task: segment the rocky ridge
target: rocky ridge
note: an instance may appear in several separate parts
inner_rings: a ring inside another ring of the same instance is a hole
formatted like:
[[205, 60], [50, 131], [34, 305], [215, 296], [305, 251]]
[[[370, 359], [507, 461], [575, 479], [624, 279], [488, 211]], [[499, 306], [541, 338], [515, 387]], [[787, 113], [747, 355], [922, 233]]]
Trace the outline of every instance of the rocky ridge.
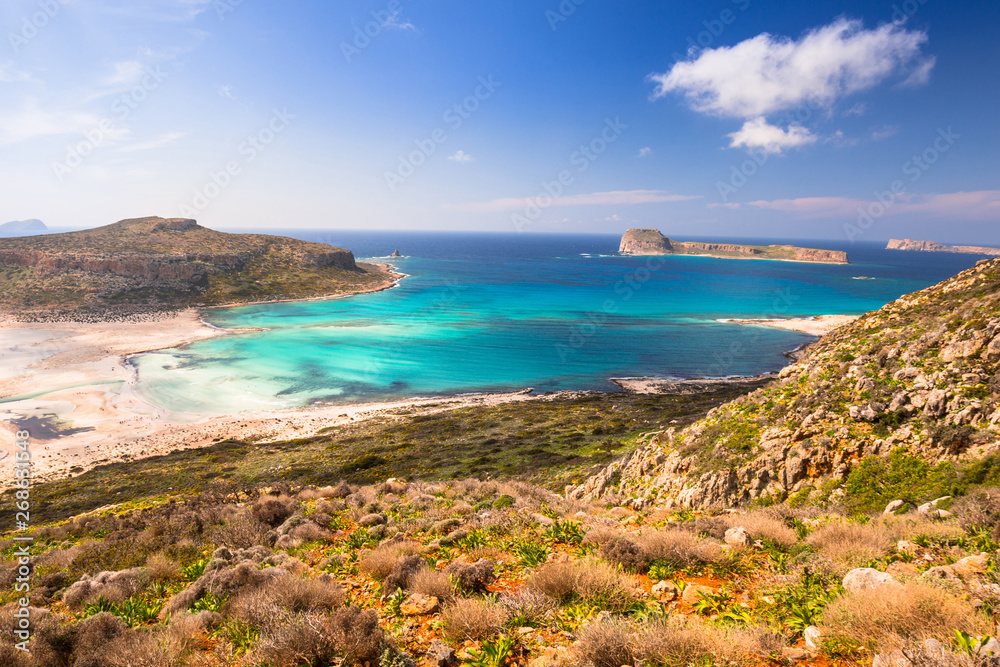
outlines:
[[576, 499], [610, 498], [636, 505], [699, 508], [777, 501], [796, 495], [805, 502], [837, 498], [848, 475], [864, 460], [902, 450], [931, 464], [982, 458], [1000, 450], [1000, 260], [992, 259], [928, 289], [910, 294], [829, 334], [811, 347], [800, 361], [784, 369], [772, 384], [716, 409], [690, 427], [655, 434], [649, 444], [616, 461], [578, 487], [567, 488], [567, 496]]
[[895, 239], [891, 239], [887, 245], [887, 249], [892, 250], [917, 251], [924, 252], [942, 252], [972, 254], [990, 255], [995, 256], [1000, 255], [1000, 249], [991, 247], [956, 245], [946, 245], [931, 241], [923, 241], [908, 239], [901, 240]]
[[849, 260], [846, 252], [781, 245], [760, 246], [701, 242], [685, 242], [669, 239], [658, 230], [652, 229], [629, 229], [623, 235], [619, 250], [620, 253], [630, 255], [698, 255], [725, 258], [759, 259], [823, 263], [848, 264]]
[[62, 234], [0, 239], [0, 307], [16, 316], [45, 319], [73, 313], [159, 311], [191, 306], [311, 297], [363, 291], [391, 284], [391, 275], [375, 266], [359, 266], [349, 250], [282, 237], [254, 234], [230, 234], [203, 228], [195, 220], [152, 218], [125, 220], [100, 228]]

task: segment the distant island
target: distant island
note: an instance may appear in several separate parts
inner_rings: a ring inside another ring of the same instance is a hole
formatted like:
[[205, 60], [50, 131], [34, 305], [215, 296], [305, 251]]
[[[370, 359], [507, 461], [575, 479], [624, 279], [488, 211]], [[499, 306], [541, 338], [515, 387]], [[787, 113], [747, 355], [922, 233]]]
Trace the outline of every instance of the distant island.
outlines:
[[201, 227], [195, 220], [149, 217], [122, 221], [94, 229], [68, 233], [0, 239], [0, 313], [27, 320], [80, 318], [113, 319], [140, 313], [156, 313], [196, 307], [345, 295], [384, 289], [392, 285], [397, 276], [381, 265], [357, 264], [351, 251], [323, 244], [270, 235], [225, 233]]
[[892, 250], [898, 250], [928, 252], [939, 252], [973, 254], [996, 256], [1000, 256], [1000, 249], [991, 247], [946, 245], [931, 241], [921, 241], [909, 239], [897, 240], [899, 239], [891, 239], [887, 245], [887, 249]]
[[14, 221], [0, 224], [0, 237], [18, 236], [25, 234], [33, 234], [47, 231], [48, 227], [40, 220], [36, 219], [28, 219], [30, 220]]
[[732, 259], [754, 259], [837, 264], [849, 264], [847, 252], [840, 251], [806, 248], [787, 245], [777, 245], [761, 246], [695, 242], [682, 242], [671, 240], [655, 229], [630, 229], [625, 232], [618, 252], [629, 255], [693, 255]]

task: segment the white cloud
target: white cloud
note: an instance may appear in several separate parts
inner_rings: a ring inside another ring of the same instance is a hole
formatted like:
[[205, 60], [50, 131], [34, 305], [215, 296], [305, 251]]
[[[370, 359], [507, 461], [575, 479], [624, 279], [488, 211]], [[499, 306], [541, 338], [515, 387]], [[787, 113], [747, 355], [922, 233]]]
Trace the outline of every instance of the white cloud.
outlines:
[[897, 134], [900, 130], [900, 126], [890, 125], [882, 125], [871, 129], [869, 136], [872, 141], [880, 141], [891, 137]]
[[792, 124], [787, 130], [769, 124], [763, 116], [755, 119], [747, 121], [739, 131], [729, 134], [731, 140], [730, 147], [734, 148], [743, 147], [750, 149], [761, 149], [770, 154], [781, 154], [783, 150], [811, 144], [817, 142], [817, 137], [804, 127]]
[[543, 200], [545, 207], [556, 206], [596, 206], [678, 202], [702, 198], [698, 196], [691, 196], [672, 194], [664, 191], [650, 190], [635, 190], [631, 191], [615, 191], [556, 197], [549, 202], [548, 196], [533, 198], [504, 198], [485, 202], [457, 205], [445, 205], [450, 209], [477, 212], [497, 212], [519, 210], [529, 206], [539, 205], [539, 199]]
[[465, 163], [473, 161], [473, 157], [462, 150], [458, 150], [457, 152], [452, 155], [448, 157], [448, 159], [459, 163]]
[[867, 109], [867, 105], [862, 102], [858, 102], [848, 109], [843, 112], [844, 117], [851, 116], [860, 116], [864, 115]]
[[675, 92], [684, 94], [693, 109], [709, 114], [750, 119], [792, 109], [808, 103], [830, 107], [840, 98], [869, 89], [894, 75], [908, 75], [916, 82], [927, 77], [933, 65], [933, 59], [923, 59], [910, 75], [910, 67], [920, 56], [928, 35], [922, 31], [909, 31], [899, 24], [886, 24], [872, 30], [865, 30], [860, 21], [841, 18], [828, 25], [812, 30], [797, 40], [763, 34], [730, 47], [703, 50], [691, 60], [678, 63], [667, 73], [651, 75], [650, 79], [657, 84], [654, 100]]
[[416, 32], [418, 32], [417, 28], [409, 20], [400, 20], [399, 16], [401, 12], [397, 11], [390, 15], [382, 25], [381, 28], [389, 30], [410, 30]]
[[928, 84], [931, 73], [936, 63], [936, 57], [930, 57], [921, 62], [919, 66], [911, 73], [909, 77], [900, 84], [903, 87], [917, 87]]
[[117, 152], [122, 153], [127, 153], [153, 149], [162, 147], [171, 144], [188, 134], [184, 132], [171, 132], [160, 137], [146, 142], [136, 143], [118, 149]]
[[639, 150], [637, 157], [642, 158], [651, 156], [653, 154], [653, 150], [649, 147], [644, 147]]
[[105, 86], [112, 87], [126, 87], [131, 86], [140, 80], [146, 73], [145, 67], [140, 63], [136, 61], [126, 61], [115, 64], [113, 73], [102, 78], [100, 83]]
[[[0, 113], [0, 145], [9, 145], [40, 137], [69, 134], [76, 134], [99, 127], [102, 118], [95, 114], [80, 111], [48, 110], [40, 107], [36, 99], [28, 98], [23, 103], [20, 109]], [[104, 137], [111, 139], [121, 137], [123, 131], [116, 131]]]
[[[889, 205], [884, 207], [886, 215], [915, 214], [941, 218], [1000, 221], [1000, 191], [994, 190], [917, 195], [904, 193], [896, 196]], [[710, 208], [720, 207], [733, 208], [749, 207], [765, 210], [781, 212], [803, 219], [856, 217], [859, 210], [867, 210], [876, 199], [864, 200], [845, 197], [807, 197], [803, 198], [750, 202], [745, 204], [709, 205]]]

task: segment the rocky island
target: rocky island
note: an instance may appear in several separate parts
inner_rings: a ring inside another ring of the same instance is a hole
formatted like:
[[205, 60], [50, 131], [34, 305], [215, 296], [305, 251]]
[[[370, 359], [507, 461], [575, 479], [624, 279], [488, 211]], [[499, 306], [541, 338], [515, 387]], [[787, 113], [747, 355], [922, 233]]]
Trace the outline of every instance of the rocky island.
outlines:
[[888, 244], [886, 249], [891, 250], [917, 251], [924, 252], [940, 252], [970, 254], [976, 254], [992, 256], [1000, 256], [1000, 249], [991, 247], [946, 245], [931, 241], [923, 241], [908, 239], [899, 240], [897, 239], [891, 239]]
[[267, 235], [222, 233], [200, 226], [195, 220], [149, 217], [122, 221], [94, 229], [68, 233], [0, 239], [0, 313], [24, 320], [80, 318], [104, 319], [139, 313], [152, 313], [196, 307], [353, 294], [386, 288], [394, 283], [394, 275], [381, 266], [358, 264], [350, 251], [325, 244]]
[[13, 221], [0, 224], [0, 237], [13, 236], [17, 236], [29, 234], [38, 234], [47, 231], [48, 227], [40, 220], [36, 219], [28, 219], [30, 220]]
[[782, 245], [759, 246], [718, 243], [692, 242], [682, 242], [669, 239], [656, 229], [630, 229], [625, 232], [618, 252], [629, 255], [694, 255], [730, 259], [754, 259], [837, 264], [849, 264], [847, 252]]

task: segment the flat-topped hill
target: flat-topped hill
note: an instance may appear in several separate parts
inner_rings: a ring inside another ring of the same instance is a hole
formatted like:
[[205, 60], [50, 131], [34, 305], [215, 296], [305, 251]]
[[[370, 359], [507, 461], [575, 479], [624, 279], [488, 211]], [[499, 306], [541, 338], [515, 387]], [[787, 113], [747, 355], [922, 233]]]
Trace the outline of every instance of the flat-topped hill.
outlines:
[[349, 294], [383, 288], [391, 284], [392, 276], [374, 265], [357, 265], [351, 251], [324, 244], [262, 234], [230, 234], [201, 227], [195, 220], [150, 217], [122, 221], [90, 230], [0, 240], [0, 310], [23, 319], [47, 319], [85, 316], [89, 318], [173, 310], [180, 308]]
[[682, 242], [669, 239], [656, 229], [630, 229], [623, 235], [619, 252], [623, 254], [636, 255], [696, 255], [720, 258], [747, 259], [755, 259], [842, 264], [849, 264], [847, 252], [840, 251], [806, 248], [788, 245], [776, 245], [762, 246], [699, 242]]
[[930, 252], [941, 252], [971, 254], [978, 254], [996, 256], [1000, 256], [1000, 249], [991, 247], [956, 245], [946, 245], [931, 241], [923, 241], [908, 239], [891, 239], [887, 245], [887, 249], [892, 250], [896, 250]]

